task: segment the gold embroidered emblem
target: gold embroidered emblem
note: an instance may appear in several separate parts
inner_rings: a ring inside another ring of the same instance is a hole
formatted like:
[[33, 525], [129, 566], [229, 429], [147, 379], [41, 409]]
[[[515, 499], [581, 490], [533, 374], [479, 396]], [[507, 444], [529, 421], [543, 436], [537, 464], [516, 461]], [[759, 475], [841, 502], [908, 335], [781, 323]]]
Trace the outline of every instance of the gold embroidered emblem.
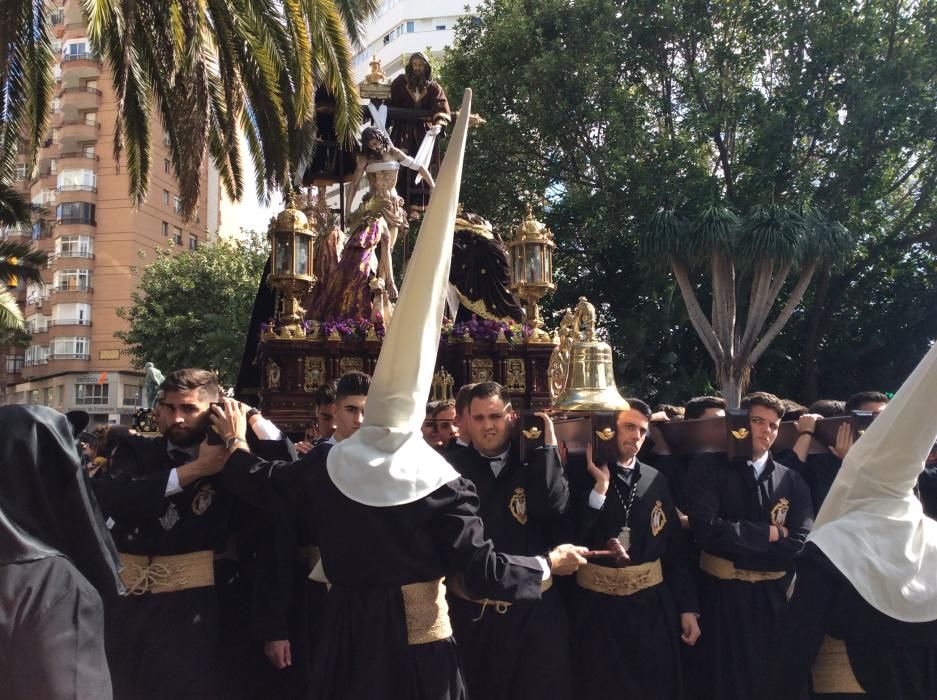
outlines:
[[600, 439], [604, 441], [608, 441], [612, 439], [615, 435], [615, 431], [611, 430], [609, 427], [605, 427], [602, 431], [595, 431], [596, 436]]
[[667, 522], [667, 519], [663, 509], [661, 500], [657, 500], [651, 514], [651, 528], [653, 536], [658, 536], [665, 526]]
[[528, 430], [522, 430], [523, 435], [527, 438], [532, 440], [536, 440], [541, 435], [541, 431], [535, 426], [534, 426]]
[[194, 514], [201, 515], [205, 513], [210, 506], [216, 492], [210, 484], [203, 484], [194, 498], [192, 504], [192, 510]]
[[526, 494], [524, 488], [516, 488], [509, 504], [509, 509], [513, 517], [521, 524], [526, 524], [528, 519], [526, 508]]
[[771, 522], [776, 526], [784, 526], [790, 506], [790, 501], [786, 498], [781, 498], [771, 511]]
[[738, 440], [742, 440], [746, 439], [749, 435], [749, 431], [745, 428], [740, 429], [731, 431], [731, 435]]

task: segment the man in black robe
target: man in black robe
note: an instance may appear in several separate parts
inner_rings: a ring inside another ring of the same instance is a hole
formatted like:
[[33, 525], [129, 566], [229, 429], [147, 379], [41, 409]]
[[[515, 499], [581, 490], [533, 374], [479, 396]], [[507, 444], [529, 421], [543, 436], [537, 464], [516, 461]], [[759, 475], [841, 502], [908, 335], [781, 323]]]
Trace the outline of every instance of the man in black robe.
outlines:
[[[220, 392], [215, 376], [206, 370], [189, 369], [172, 372], [161, 385], [156, 417], [162, 436], [154, 438], [130, 434], [113, 450], [106, 476], [95, 481], [96, 494], [114, 524], [111, 531], [123, 562], [121, 575], [130, 592], [109, 605], [107, 642], [116, 698], [120, 700], [162, 700], [169, 697], [219, 698], [242, 689], [238, 666], [221, 657], [221, 626], [216, 580], [216, 553], [226, 550], [236, 530], [235, 512], [240, 505], [222, 471], [224, 456], [202, 454], [200, 444], [206, 439], [211, 403], [219, 400]], [[246, 417], [246, 407], [229, 399], [221, 399], [224, 409], [215, 406], [216, 413], [238, 413], [254, 427], [249, 436], [252, 448], [271, 458], [295, 459], [291, 443], [284, 436], [277, 440], [256, 440], [254, 433], [262, 416]], [[223, 435], [230, 441], [228, 448], [235, 449], [234, 436]], [[227, 648], [241, 640], [223, 639]], [[243, 623], [233, 629], [247, 629]]]
[[590, 448], [586, 466], [594, 481], [594, 488], [577, 500], [579, 541], [593, 550], [604, 550], [609, 538], [623, 539], [630, 558], [629, 565], [618, 569], [612, 559], [598, 559], [579, 569], [576, 579], [579, 586], [574, 604], [572, 645], [576, 692], [588, 698], [605, 698], [678, 700], [683, 698], [679, 639], [692, 647], [700, 636], [696, 589], [689, 568], [685, 537], [666, 478], [655, 469], [638, 461], [636, 457], [646, 437], [651, 414], [650, 406], [640, 400], [628, 399], [630, 408], [619, 412], [616, 419], [617, 464], [592, 464]]
[[[448, 125], [451, 119], [451, 113], [446, 93], [440, 84], [432, 79], [432, 69], [427, 56], [420, 51], [410, 55], [403, 74], [396, 77], [391, 84], [390, 103], [392, 107], [423, 112], [422, 116], [392, 117], [389, 124], [389, 132], [393, 145], [411, 157], [416, 157], [427, 131], [432, 130], [437, 134]], [[407, 169], [399, 178], [397, 184], [398, 194], [403, 197], [408, 205], [425, 206], [429, 190], [414, 183], [417, 173]]]
[[[512, 440], [514, 422], [510, 399], [503, 386], [493, 382], [482, 382], [471, 389], [469, 411], [473, 446], [448, 456], [450, 462], [461, 476], [475, 484], [486, 533], [498, 550], [515, 555], [532, 556], [549, 551], [558, 521], [569, 508], [569, 489], [557, 449], [551, 420], [544, 414], [537, 414], [544, 420], [545, 446], [534, 450], [528, 462], [523, 463]], [[492, 700], [522, 696], [564, 698], [570, 693], [570, 671], [567, 641], [568, 623], [558, 590], [545, 589], [540, 603], [510, 603], [474, 596], [457, 576], [447, 583], [454, 634], [462, 654], [470, 694]]]
[[700, 641], [700, 672], [698, 698], [717, 700], [752, 700], [763, 678], [771, 655], [778, 653], [771, 635], [786, 607], [785, 591], [790, 581], [794, 556], [801, 550], [814, 519], [808, 487], [796, 473], [773, 460], [769, 451], [776, 437], [784, 411], [783, 403], [771, 394], [757, 392], [746, 397], [743, 404], [748, 408], [752, 450], [752, 461], [731, 461], [723, 454], [698, 455], [691, 464], [686, 489], [689, 522], [701, 551], [700, 604], [705, 632]]
[[773, 638], [783, 653], [775, 654], [760, 697], [770, 700], [795, 700], [803, 697], [808, 684], [813, 698], [867, 698], [871, 700], [927, 700], [937, 697], [937, 523], [926, 516], [913, 491], [925, 461], [937, 438], [937, 415], [933, 410], [933, 398], [937, 389], [937, 348], [932, 348], [883, 412], [850, 450], [816, 520], [816, 526], [798, 563], [798, 571], [789, 611]]
[[117, 573], [117, 555], [80, 464], [77, 445], [65, 416], [49, 408], [34, 406], [0, 406], [0, 615], [0, 695], [6, 700], [109, 700], [113, 696], [103, 642], [104, 620], [102, 598], [114, 597], [122, 588]]

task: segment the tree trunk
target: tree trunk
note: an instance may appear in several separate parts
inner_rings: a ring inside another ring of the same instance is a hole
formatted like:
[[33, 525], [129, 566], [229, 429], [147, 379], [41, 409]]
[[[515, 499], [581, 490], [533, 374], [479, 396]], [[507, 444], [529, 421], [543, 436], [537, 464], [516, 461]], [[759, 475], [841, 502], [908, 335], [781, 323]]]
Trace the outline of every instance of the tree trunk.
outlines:
[[727, 402], [729, 408], [738, 408], [742, 397], [747, 393], [749, 387], [751, 370], [750, 366], [739, 367], [735, 364], [719, 363], [716, 368], [717, 382], [720, 392]]

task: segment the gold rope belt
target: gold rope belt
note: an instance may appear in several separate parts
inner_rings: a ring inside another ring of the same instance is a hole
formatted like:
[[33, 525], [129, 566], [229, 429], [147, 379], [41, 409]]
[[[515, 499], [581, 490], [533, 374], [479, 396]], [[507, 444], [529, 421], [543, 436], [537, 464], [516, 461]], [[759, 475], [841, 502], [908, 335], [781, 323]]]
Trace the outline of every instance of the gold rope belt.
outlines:
[[611, 568], [588, 563], [579, 568], [576, 575], [577, 584], [585, 589], [609, 595], [625, 596], [632, 595], [640, 591], [662, 583], [663, 577], [660, 559], [645, 563], [621, 568]]
[[786, 572], [768, 571], [755, 571], [736, 568], [731, 561], [702, 551], [700, 559], [700, 567], [702, 571], [714, 577], [725, 580], [736, 580], [754, 583], [781, 579], [786, 576]]
[[[477, 599], [471, 596], [465, 588], [462, 579], [457, 576], [449, 580], [449, 589], [453, 594], [462, 599], [476, 604], [482, 606], [481, 614], [474, 621], [480, 620], [488, 606], [492, 606], [497, 613], [504, 615], [513, 604], [512, 602], [496, 600], [487, 598]], [[552, 577], [541, 583], [541, 594], [552, 587], [553, 579]]]
[[448, 614], [448, 607], [445, 596], [446, 588], [441, 579], [412, 583], [401, 586], [407, 626], [408, 644], [415, 645], [443, 640], [453, 636]]
[[320, 560], [320, 553], [319, 548], [314, 545], [306, 545], [297, 548], [296, 553], [297, 561], [305, 565], [307, 572], [311, 572]]
[[194, 588], [214, 586], [214, 554], [211, 549], [178, 555], [141, 555], [120, 553], [122, 568], [120, 576], [128, 590], [127, 595], [137, 595], [173, 592]]
[[814, 694], [866, 694], [858, 682], [853, 672], [844, 641], [825, 636], [812, 669], [813, 689]]

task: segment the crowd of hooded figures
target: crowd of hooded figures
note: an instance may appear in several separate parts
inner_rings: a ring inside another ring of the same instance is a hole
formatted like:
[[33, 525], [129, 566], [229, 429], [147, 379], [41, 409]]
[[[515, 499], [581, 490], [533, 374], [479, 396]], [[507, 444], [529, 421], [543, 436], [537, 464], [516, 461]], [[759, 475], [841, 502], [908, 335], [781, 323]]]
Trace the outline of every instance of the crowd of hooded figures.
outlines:
[[[821, 401], [808, 409], [759, 391], [745, 398], [753, 446], [751, 459], [740, 463], [721, 453], [673, 456], [659, 428], [660, 422], [725, 415], [723, 398], [701, 397], [656, 411], [634, 397], [616, 417], [617, 461], [570, 458], [544, 412], [544, 445], [520, 457], [516, 415], [506, 390], [494, 381], [463, 386], [452, 400], [427, 403], [421, 438], [449, 465], [452, 476], [415, 501], [387, 493], [388, 503], [364, 503], [347, 495], [329, 453], [362, 428], [371, 378], [355, 371], [317, 390], [309, 427], [293, 441], [256, 410], [224, 396], [212, 372], [184, 368], [165, 377], [153, 410], [157, 436], [105, 425], [76, 435], [65, 416], [43, 406], [0, 407], [0, 675], [8, 698], [418, 698], [710, 698], [715, 700], [818, 697], [937, 698], [937, 609], [931, 580], [910, 608], [887, 549], [902, 542], [837, 543], [809, 534], [856, 450], [848, 432], [824, 455], [807, 451], [818, 422], [855, 409], [881, 414], [869, 429], [889, 428], [860, 458], [886, 460], [885, 489], [904, 515], [937, 513], [937, 417], [912, 402], [894, 421], [886, 394], [865, 391], [843, 402]], [[782, 421], [795, 421], [800, 437], [791, 450], [771, 450]], [[920, 459], [902, 476], [901, 452], [922, 444]], [[848, 679], [820, 667], [820, 657], [845, 662]], [[863, 573], [885, 591], [877, 598], [866, 589]]]

